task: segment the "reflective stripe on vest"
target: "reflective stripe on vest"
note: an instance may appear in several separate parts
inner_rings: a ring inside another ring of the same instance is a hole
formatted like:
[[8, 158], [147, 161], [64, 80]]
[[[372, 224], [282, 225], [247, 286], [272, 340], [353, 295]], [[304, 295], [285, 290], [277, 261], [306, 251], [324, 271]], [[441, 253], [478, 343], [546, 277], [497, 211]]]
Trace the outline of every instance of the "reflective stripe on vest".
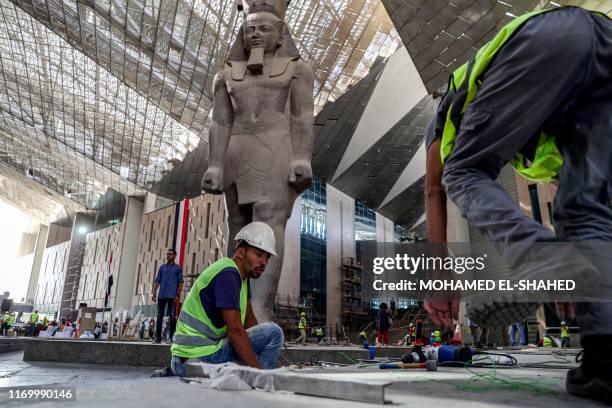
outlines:
[[179, 321], [180, 320], [189, 326], [197, 330], [204, 335], [209, 339], [215, 340], [215, 342], [221, 339], [226, 337], [226, 333], [216, 334], [205, 324], [189, 314], [185, 310], [181, 310], [179, 317]]
[[[443, 164], [452, 152], [457, 134], [460, 128], [462, 119], [470, 103], [475, 100], [483, 76], [492, 60], [507, 41], [531, 18], [544, 13], [562, 9], [562, 8], [542, 10], [525, 14], [515, 19], [502, 28], [494, 38], [478, 50], [477, 54], [467, 63], [458, 68], [449, 78], [448, 91], [454, 91], [452, 102], [445, 116], [438, 125], [443, 129], [440, 154]], [[554, 136], [545, 134], [541, 132], [535, 152], [534, 157], [529, 166], [525, 163], [525, 157], [518, 152], [510, 163], [518, 173], [526, 179], [541, 182], [550, 182], [556, 178], [563, 164], [563, 159], [556, 145]], [[602, 13], [592, 12], [598, 15], [606, 16]]]
[[179, 345], [186, 346], [212, 346], [216, 345], [220, 340], [211, 339], [206, 337], [181, 335], [180, 334], [174, 336], [173, 342]]
[[[204, 309], [200, 299], [200, 292], [209, 285], [219, 272], [227, 268], [239, 269], [236, 264], [231, 258], [224, 257], [213, 263], [199, 275], [185, 299], [178, 320], [173, 343], [171, 347], [171, 353], [176, 356], [188, 358], [204, 357], [215, 353], [224, 345], [227, 334], [226, 326], [219, 328], [215, 327]], [[244, 325], [248, 299], [247, 281], [243, 280], [240, 292], [240, 298], [241, 320]]]

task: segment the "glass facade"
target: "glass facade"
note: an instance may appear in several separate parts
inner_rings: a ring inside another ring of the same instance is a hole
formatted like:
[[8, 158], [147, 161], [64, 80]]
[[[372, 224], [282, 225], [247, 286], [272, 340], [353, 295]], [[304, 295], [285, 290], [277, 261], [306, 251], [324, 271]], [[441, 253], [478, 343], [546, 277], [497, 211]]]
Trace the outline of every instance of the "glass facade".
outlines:
[[311, 304], [319, 316], [325, 316], [326, 310], [326, 221], [327, 214], [326, 203], [326, 185], [324, 180], [315, 177], [312, 186], [301, 195], [301, 218], [300, 222], [301, 242], [300, 273], [300, 296], [303, 304]]
[[400, 243], [403, 239], [407, 238], [408, 234], [407, 228], [403, 226], [398, 224], [394, 224], [394, 241]]
[[371, 209], [364, 204], [358, 201], [355, 201], [355, 222], [354, 226], [356, 250], [356, 259], [358, 263], [361, 262], [361, 255], [364, 242], [371, 241], [376, 241], [376, 220], [375, 211]]

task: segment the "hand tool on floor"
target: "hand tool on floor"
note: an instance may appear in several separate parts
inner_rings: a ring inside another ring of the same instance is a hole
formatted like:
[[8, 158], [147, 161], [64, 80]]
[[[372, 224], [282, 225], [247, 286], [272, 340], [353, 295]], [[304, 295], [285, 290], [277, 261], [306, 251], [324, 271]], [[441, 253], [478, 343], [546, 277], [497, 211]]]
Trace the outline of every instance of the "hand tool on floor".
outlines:
[[434, 360], [429, 360], [422, 363], [402, 363], [398, 362], [388, 363], [383, 363], [379, 365], [379, 369], [425, 369], [428, 371], [437, 371], [437, 362]]

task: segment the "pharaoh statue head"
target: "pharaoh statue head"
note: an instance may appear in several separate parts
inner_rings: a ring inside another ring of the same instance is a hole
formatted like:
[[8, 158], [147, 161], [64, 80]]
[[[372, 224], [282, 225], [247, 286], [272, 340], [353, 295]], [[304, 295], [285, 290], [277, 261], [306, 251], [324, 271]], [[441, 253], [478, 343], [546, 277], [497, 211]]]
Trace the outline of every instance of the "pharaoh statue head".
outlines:
[[284, 21], [286, 10], [289, 3], [287, 0], [237, 0], [237, 10], [242, 11], [244, 20], [228, 57], [228, 61], [243, 61], [248, 60], [249, 69], [260, 67], [262, 63], [263, 53], [273, 53], [277, 57], [286, 57], [299, 58], [299, 53]]

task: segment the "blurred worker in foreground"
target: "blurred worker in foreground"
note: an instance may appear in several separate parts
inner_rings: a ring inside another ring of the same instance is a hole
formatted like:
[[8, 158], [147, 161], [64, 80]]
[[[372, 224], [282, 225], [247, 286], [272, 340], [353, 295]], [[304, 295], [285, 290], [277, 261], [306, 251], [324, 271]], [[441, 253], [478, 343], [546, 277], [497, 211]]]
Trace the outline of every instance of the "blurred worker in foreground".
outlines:
[[[511, 243], [520, 243], [588, 241], [603, 246], [612, 242], [612, 35], [612, 21], [604, 15], [577, 8], [561, 8], [519, 17], [507, 25], [495, 39], [485, 45], [470, 63], [463, 66], [452, 75], [449, 89], [428, 132], [427, 177], [427, 211], [428, 233], [431, 242], [445, 242], [446, 215], [445, 196], [440, 183], [471, 225], [484, 232], [500, 251], [509, 266], [523, 259]], [[576, 303], [576, 317], [580, 325], [584, 352], [580, 367], [569, 371], [566, 383], [567, 392], [609, 402], [612, 397], [612, 302]], [[502, 167], [509, 162], [527, 179], [544, 182], [558, 179], [558, 188], [553, 207], [554, 233], [527, 216], [495, 181]], [[590, 265], [576, 269], [576, 280], [585, 286], [587, 282], [604, 290], [611, 287], [612, 275], [609, 271], [611, 251], [601, 250], [588, 258]], [[427, 304], [432, 317], [446, 322], [456, 316], [458, 302]], [[516, 305], [516, 318], [527, 315], [526, 304]], [[555, 269], [560, 274], [569, 270], [561, 266]], [[492, 323], [476, 319], [479, 324]]]
[[185, 300], [179, 316], [174, 342], [171, 347], [172, 358], [171, 365], [173, 374], [181, 376], [185, 374], [185, 363], [189, 361], [213, 363], [235, 362], [257, 368], [271, 369], [277, 367], [277, 362], [284, 339], [282, 330], [278, 325], [270, 322], [259, 324], [253, 312], [250, 297], [250, 278], [257, 279], [261, 276], [271, 256], [275, 256], [276, 252], [275, 236], [271, 228], [265, 223], [256, 221], [247, 225], [236, 234], [237, 248], [232, 258], [224, 257], [213, 263], [201, 273], [194, 283]]

